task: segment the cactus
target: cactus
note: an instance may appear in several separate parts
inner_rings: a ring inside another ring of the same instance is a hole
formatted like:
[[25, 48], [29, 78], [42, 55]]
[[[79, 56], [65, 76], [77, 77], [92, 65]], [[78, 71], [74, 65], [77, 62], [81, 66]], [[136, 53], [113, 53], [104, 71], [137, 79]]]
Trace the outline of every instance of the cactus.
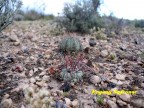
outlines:
[[31, 87], [27, 87], [28, 88], [24, 89], [24, 92], [25, 100], [27, 108], [51, 108], [51, 103], [55, 102], [54, 101], [50, 94], [50, 93], [46, 88], [42, 88], [40, 89]]
[[0, 0], [0, 32], [4, 29], [10, 24], [11, 24], [14, 18], [14, 14], [16, 13], [17, 9], [19, 9], [21, 7], [22, 3], [21, 1], [17, 0]]
[[72, 72], [68, 72], [66, 69], [62, 69], [61, 76], [64, 81], [69, 81], [76, 82], [82, 80], [83, 74], [83, 72], [81, 71]]
[[82, 51], [82, 46], [79, 40], [73, 37], [69, 37], [61, 41], [60, 46], [59, 44], [60, 50], [61, 52], [69, 54], [81, 52], [79, 51]]

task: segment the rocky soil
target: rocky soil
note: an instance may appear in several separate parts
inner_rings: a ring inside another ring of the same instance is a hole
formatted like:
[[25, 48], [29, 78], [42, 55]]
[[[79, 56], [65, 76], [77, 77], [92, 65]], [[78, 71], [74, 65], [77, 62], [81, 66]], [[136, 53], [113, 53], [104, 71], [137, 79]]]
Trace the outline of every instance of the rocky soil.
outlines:
[[[57, 66], [61, 64], [61, 56], [58, 50], [58, 45], [60, 41], [68, 35], [68, 34], [61, 35], [57, 36], [52, 36], [50, 33], [50, 27], [52, 26], [49, 22], [43, 21], [35, 21], [31, 22], [27, 21], [23, 21], [19, 22], [16, 22], [3, 31], [3, 35], [0, 36], [0, 104], [0, 108], [63, 108], [144, 108], [144, 33], [140, 32], [130, 33], [126, 36], [119, 36], [111, 38], [107, 38], [107, 40], [95, 40], [97, 45], [91, 46], [89, 44], [90, 35], [69, 34], [72, 36], [79, 38], [85, 49], [84, 52], [87, 57], [85, 62], [89, 61], [91, 65], [87, 64], [96, 71], [89, 75], [90, 76], [83, 79], [82, 83], [72, 84], [68, 88], [68, 92], [66, 92], [62, 89], [62, 86], [66, 86], [63, 81], [58, 80], [55, 76]], [[103, 95], [91, 94], [92, 90], [105, 90], [110, 91], [117, 90], [138, 91], [135, 95], [128, 94], [118, 95], [119, 94]]]

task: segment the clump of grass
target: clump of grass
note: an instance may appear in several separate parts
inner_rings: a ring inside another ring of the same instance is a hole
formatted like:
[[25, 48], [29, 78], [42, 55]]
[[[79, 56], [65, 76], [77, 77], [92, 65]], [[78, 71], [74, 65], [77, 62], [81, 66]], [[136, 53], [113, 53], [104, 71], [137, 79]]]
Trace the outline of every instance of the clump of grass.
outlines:
[[99, 105], [103, 105], [104, 104], [104, 100], [103, 96], [99, 95], [97, 97], [97, 102]]
[[22, 16], [23, 18], [23, 20], [30, 20], [28, 21], [41, 20], [39, 19], [44, 20], [54, 20], [55, 18], [56, 17], [52, 14], [45, 14], [34, 9], [32, 9], [25, 11], [25, 12], [21, 10], [18, 12], [17, 13], [18, 16]]
[[140, 58], [144, 60], [144, 52], [143, 52], [138, 56], [142, 57]]
[[92, 37], [94, 37], [99, 40], [106, 40], [107, 39], [107, 35], [104, 33], [105, 29], [100, 29], [99, 27], [97, 31], [95, 27], [92, 29], [91, 28], [91, 33]]
[[111, 53], [109, 56], [110, 60], [115, 60], [116, 58], [116, 54], [115, 53]]

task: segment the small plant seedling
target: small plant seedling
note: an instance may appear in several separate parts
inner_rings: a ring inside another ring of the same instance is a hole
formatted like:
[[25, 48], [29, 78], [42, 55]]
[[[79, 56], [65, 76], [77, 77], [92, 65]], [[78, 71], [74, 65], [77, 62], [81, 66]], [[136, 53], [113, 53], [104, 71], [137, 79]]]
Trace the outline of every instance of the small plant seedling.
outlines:
[[144, 53], [143, 51], [140, 55], [140, 56], [144, 61]]
[[97, 103], [101, 105], [105, 104], [104, 103], [104, 98], [100, 95], [98, 95], [97, 98]]

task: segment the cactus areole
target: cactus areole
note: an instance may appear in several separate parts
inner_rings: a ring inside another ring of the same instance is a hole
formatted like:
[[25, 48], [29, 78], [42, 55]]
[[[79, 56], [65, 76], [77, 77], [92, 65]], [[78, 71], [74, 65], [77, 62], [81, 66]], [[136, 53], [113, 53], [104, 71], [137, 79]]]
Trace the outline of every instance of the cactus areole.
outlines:
[[76, 54], [81, 51], [82, 51], [83, 47], [82, 49], [82, 45], [78, 39], [73, 37], [69, 37], [67, 38], [62, 40], [59, 46], [60, 50], [63, 54]]

